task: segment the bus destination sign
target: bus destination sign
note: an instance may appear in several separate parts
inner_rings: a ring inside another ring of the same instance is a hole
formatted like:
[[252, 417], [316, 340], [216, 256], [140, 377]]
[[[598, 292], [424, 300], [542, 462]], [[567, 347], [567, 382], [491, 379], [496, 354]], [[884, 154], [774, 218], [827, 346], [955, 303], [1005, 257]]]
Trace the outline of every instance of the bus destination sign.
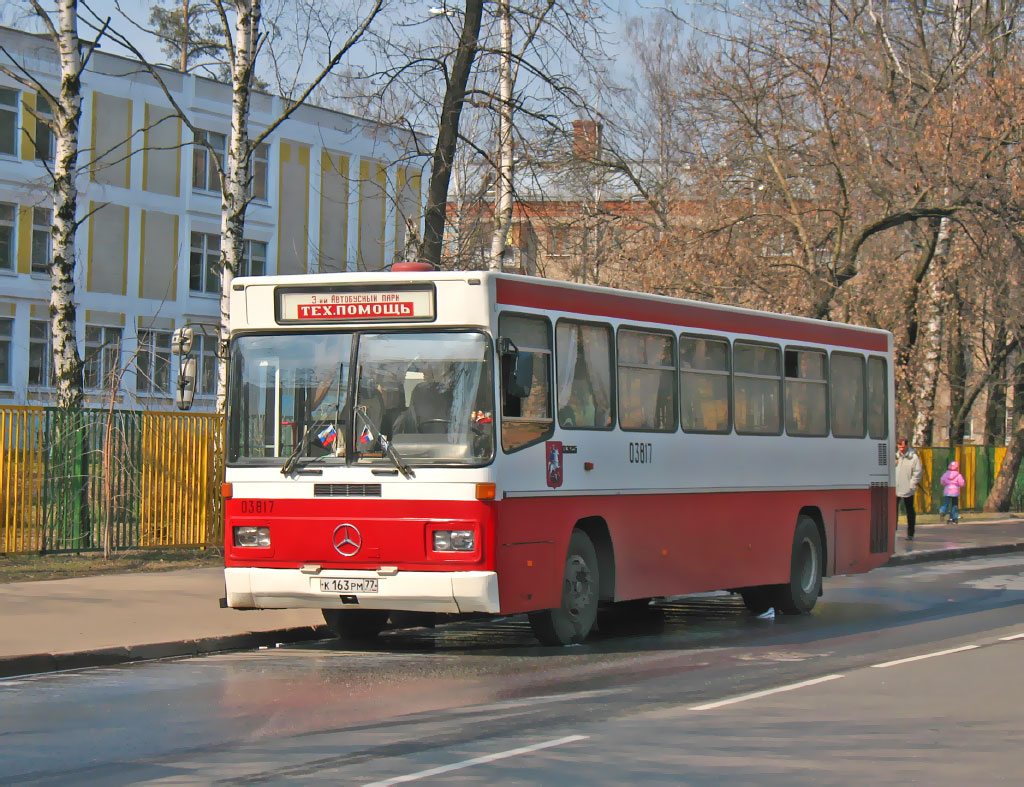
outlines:
[[280, 322], [323, 323], [381, 321], [421, 321], [434, 319], [434, 293], [432, 289], [345, 290], [341, 291], [311, 290], [299, 291], [290, 289], [278, 292], [278, 318]]

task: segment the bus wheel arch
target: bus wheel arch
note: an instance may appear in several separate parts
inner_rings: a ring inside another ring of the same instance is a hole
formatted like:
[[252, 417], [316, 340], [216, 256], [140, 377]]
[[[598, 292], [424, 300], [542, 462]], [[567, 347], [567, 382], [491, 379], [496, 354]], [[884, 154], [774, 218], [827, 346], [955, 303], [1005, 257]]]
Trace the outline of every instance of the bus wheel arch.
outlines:
[[542, 644], [560, 646], [582, 643], [590, 633], [596, 621], [599, 601], [600, 573], [597, 552], [591, 539], [583, 529], [577, 528], [572, 531], [566, 554], [560, 593], [561, 602], [559, 607], [531, 612], [528, 616], [531, 627], [536, 637]]
[[806, 614], [812, 610], [821, 591], [824, 551], [823, 544], [817, 523], [811, 516], [801, 513], [798, 517], [793, 539], [791, 555], [790, 580], [776, 587], [775, 599], [777, 611], [789, 615]]

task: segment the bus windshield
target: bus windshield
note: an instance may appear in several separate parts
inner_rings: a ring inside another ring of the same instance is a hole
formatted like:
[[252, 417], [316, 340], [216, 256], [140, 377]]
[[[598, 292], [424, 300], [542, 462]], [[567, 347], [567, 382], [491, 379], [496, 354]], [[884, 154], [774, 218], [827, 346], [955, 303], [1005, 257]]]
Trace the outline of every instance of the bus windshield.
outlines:
[[[384, 449], [388, 442], [409, 465], [477, 465], [489, 462], [493, 454], [493, 384], [490, 340], [480, 332], [437, 331], [410, 333], [347, 333], [254, 335], [237, 337], [232, 346], [228, 427], [228, 461], [233, 464], [286, 464], [290, 458], [302, 462], [381, 464], [392, 466], [393, 460]], [[358, 348], [353, 367], [352, 345]]]

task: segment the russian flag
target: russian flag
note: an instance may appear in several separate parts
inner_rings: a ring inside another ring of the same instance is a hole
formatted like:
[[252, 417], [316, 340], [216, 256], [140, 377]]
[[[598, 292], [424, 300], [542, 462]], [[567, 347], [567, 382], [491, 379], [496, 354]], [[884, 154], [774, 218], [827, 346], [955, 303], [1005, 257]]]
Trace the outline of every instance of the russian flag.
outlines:
[[361, 432], [360, 437], [360, 443], [364, 444], [368, 444], [373, 442], [373, 435], [371, 430], [369, 426], [364, 426]]
[[322, 446], [327, 447], [335, 440], [338, 434], [334, 424], [330, 424], [318, 433], [317, 437]]

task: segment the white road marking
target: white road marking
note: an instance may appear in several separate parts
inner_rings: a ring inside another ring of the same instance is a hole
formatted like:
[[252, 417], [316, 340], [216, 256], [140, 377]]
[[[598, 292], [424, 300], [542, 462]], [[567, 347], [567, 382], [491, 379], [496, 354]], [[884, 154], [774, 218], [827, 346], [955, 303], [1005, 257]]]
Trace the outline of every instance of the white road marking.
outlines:
[[1024, 639], [1024, 633], [1021, 633], [1013, 635], [1000, 638], [1000, 641], [1010, 641], [1020, 639]]
[[927, 659], [956, 653], [970, 650], [978, 648], [978, 645], [967, 645], [961, 647], [920, 655], [903, 659], [897, 660], [871, 665], [874, 668], [886, 668]]
[[846, 677], [841, 674], [832, 674], [818, 678], [784, 686], [743, 695], [724, 700], [704, 704], [691, 707], [693, 711], [709, 710], [754, 699], [789, 691]]
[[395, 784], [413, 781], [477, 765], [491, 762], [583, 740], [587, 740], [590, 736], [573, 735], [528, 746], [471, 759], [410, 774], [372, 783], [366, 787], [384, 787]]

